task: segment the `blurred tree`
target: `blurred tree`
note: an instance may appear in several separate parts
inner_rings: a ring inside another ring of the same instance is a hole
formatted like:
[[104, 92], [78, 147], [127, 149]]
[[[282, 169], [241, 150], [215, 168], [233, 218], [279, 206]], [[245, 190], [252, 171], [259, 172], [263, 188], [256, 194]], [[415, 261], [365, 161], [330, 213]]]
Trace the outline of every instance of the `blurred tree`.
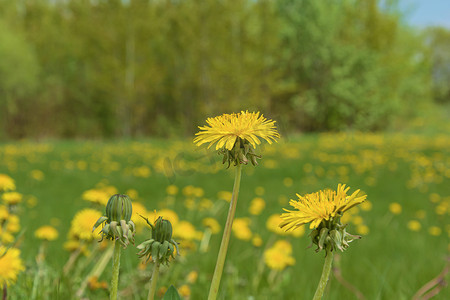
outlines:
[[431, 64], [433, 92], [434, 100], [439, 103], [450, 103], [450, 30], [440, 27], [433, 27], [426, 29], [425, 34], [426, 42], [429, 47]]
[[79, 0], [56, 1], [52, 0], [0, 0], [0, 18], [5, 25], [0, 33], [2, 57], [11, 57], [0, 62], [1, 76], [8, 79], [1, 83], [3, 105], [8, 116], [2, 119], [4, 136], [109, 137], [127, 137], [148, 135], [169, 136], [179, 134], [191, 135], [207, 116], [246, 109], [263, 111], [269, 117], [277, 119], [290, 130], [331, 130], [352, 129], [369, 130], [386, 128], [391, 120], [411, 113], [429, 100], [429, 57], [423, 46], [423, 40], [402, 23], [394, 1], [320, 0], [232, 0], [177, 1], [117, 0], [102, 1]]

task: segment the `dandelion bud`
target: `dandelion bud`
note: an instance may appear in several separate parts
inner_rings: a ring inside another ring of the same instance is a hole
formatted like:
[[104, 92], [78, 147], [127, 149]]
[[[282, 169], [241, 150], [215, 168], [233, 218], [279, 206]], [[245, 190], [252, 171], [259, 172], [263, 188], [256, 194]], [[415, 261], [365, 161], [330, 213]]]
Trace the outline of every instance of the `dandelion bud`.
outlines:
[[129, 223], [132, 213], [132, 208], [131, 199], [126, 195], [115, 194], [111, 197], [108, 202], [106, 206], [106, 216], [109, 220], [114, 221], [120, 222], [120, 220], [124, 220]]
[[172, 237], [172, 226], [170, 221], [160, 217], [152, 224], [147, 220], [149, 219], [144, 218], [150, 226], [152, 230], [150, 239], [145, 241], [136, 247], [141, 251], [137, 254], [140, 258], [147, 257], [147, 261], [151, 258], [154, 262], [164, 263], [162, 264], [168, 264], [170, 257], [174, 258], [175, 253], [179, 255], [178, 244]]
[[110, 198], [106, 206], [106, 216], [100, 217], [94, 225], [93, 230], [102, 224], [105, 224], [100, 232], [103, 238], [114, 240], [118, 240], [125, 249], [131, 241], [134, 245], [135, 224], [131, 221], [132, 209], [131, 199], [126, 195], [115, 194]]

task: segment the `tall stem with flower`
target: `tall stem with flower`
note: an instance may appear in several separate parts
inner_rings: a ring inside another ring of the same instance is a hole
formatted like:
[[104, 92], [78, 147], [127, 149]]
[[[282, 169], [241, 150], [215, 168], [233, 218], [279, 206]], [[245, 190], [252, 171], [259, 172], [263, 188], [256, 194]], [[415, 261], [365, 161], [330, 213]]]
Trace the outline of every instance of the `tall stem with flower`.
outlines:
[[345, 184], [339, 184], [336, 191], [329, 190], [325, 190], [303, 196], [297, 194], [299, 200], [291, 200], [290, 205], [296, 209], [294, 210], [283, 209], [288, 213], [283, 213], [280, 217], [284, 220], [280, 225], [281, 228], [285, 228], [286, 231], [295, 229], [305, 224], [310, 223], [310, 229], [313, 229], [310, 235], [313, 244], [317, 245], [316, 253], [324, 249], [326, 252], [326, 256], [321, 278], [313, 299], [318, 300], [322, 299], [323, 294], [328, 281], [329, 276], [333, 260], [334, 251], [338, 250], [343, 251], [348, 248], [350, 242], [361, 237], [349, 234], [346, 230], [346, 224], [341, 224], [341, 217], [344, 212], [361, 203], [366, 200], [366, 195], [359, 196], [360, 190], [355, 191], [350, 195], [346, 195], [350, 188], [345, 186]]
[[196, 135], [194, 142], [198, 147], [204, 144], [208, 144], [209, 148], [216, 143], [216, 149], [223, 158], [223, 164], [228, 163], [228, 168], [232, 164], [236, 166], [233, 193], [230, 205], [215, 269], [210, 288], [208, 299], [215, 300], [217, 297], [231, 233], [231, 230], [236, 209], [241, 177], [242, 164], [246, 164], [250, 161], [254, 166], [257, 165], [257, 158], [262, 158], [253, 151], [261, 142], [259, 138], [266, 140], [270, 144], [280, 137], [275, 126], [275, 121], [269, 120], [265, 118], [259, 113], [251, 113], [243, 111], [237, 114], [226, 114], [213, 118], [208, 118], [206, 121], [209, 125], [199, 127], [200, 131]]

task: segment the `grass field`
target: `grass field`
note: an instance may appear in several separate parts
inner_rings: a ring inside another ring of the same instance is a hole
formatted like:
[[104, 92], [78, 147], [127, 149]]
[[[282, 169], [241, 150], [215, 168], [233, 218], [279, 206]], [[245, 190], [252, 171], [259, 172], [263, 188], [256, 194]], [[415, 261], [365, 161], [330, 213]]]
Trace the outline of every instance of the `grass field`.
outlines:
[[[340, 256], [339, 266], [342, 276], [368, 299], [409, 299], [425, 284], [441, 272], [449, 255], [450, 219], [450, 137], [446, 135], [320, 134], [281, 139], [277, 145], [267, 145], [259, 149], [263, 157], [258, 167], [244, 166], [236, 216], [239, 220], [237, 231], [242, 235], [232, 236], [219, 294], [221, 299], [311, 299], [319, 280], [324, 259], [323, 252], [317, 254], [309, 247], [308, 227], [302, 236], [280, 235], [267, 228], [268, 217], [281, 213], [296, 193], [303, 194], [326, 188], [336, 188], [338, 183], [347, 183], [353, 190], [360, 189], [367, 194], [368, 203], [352, 210], [348, 232], [363, 235], [362, 239], [352, 243], [347, 251]], [[221, 163], [221, 159], [213, 150], [195, 149], [191, 141], [146, 140], [142, 141], [80, 141], [31, 143], [26, 141], [0, 145], [0, 173], [11, 176], [23, 198], [19, 208], [21, 232], [15, 234], [26, 268], [19, 276], [17, 283], [8, 288], [9, 299], [30, 299], [38, 268], [36, 261], [41, 242], [33, 234], [41, 225], [53, 225], [59, 232], [59, 238], [48, 243], [44, 260], [41, 264], [36, 299], [72, 299], [95, 264], [107, 250], [99, 250], [99, 244], [94, 241], [84, 245], [87, 255], [80, 255], [69, 273], [64, 275], [62, 269], [71, 255], [64, 247], [72, 219], [78, 211], [90, 207], [103, 211], [102, 207], [83, 199], [83, 193], [91, 189], [104, 190], [113, 187], [120, 193], [129, 193], [134, 202], [143, 204], [149, 216], [153, 210], [170, 209], [176, 213], [180, 223], [175, 232], [181, 242], [181, 255], [167, 268], [163, 268], [158, 286], [162, 288], [173, 284], [192, 299], [206, 299], [222, 234], [212, 234], [208, 243], [208, 231], [201, 221], [207, 217], [214, 217], [223, 228], [228, 208], [226, 199], [233, 186], [233, 166], [228, 171]], [[122, 254], [120, 281], [120, 299], [144, 299], [153, 264], [141, 265], [136, 256], [137, 249], [131, 245]], [[286, 240], [292, 245], [295, 264], [280, 271], [270, 269], [264, 262], [264, 252], [278, 240]], [[357, 299], [354, 293], [332, 276], [324, 299]], [[84, 297], [91, 299], [107, 298], [108, 290], [92, 285], [84, 290]], [[98, 280], [109, 284], [111, 268], [109, 263]], [[450, 299], [449, 287], [442, 290], [435, 299]], [[144, 227], [136, 236], [137, 245], [143, 241], [147, 232]], [[253, 202], [253, 208], [249, 211], [253, 198], [263, 198]]]

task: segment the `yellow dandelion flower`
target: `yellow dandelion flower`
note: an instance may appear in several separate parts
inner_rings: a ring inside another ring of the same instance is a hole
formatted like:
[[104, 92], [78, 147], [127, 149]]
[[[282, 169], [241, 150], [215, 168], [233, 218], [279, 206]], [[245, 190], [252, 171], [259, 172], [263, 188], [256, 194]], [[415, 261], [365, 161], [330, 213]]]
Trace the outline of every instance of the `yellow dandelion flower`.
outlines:
[[4, 220], [8, 219], [9, 215], [9, 212], [7, 207], [3, 205], [0, 205], [0, 221], [4, 221]]
[[262, 237], [257, 234], [255, 234], [252, 239], [252, 242], [253, 246], [257, 247], [261, 247], [263, 243]]
[[412, 231], [419, 231], [421, 228], [421, 223], [416, 220], [410, 220], [407, 224], [408, 229]]
[[32, 170], [30, 173], [30, 175], [33, 179], [37, 181], [41, 181], [43, 180], [45, 176], [43, 172], [39, 170]]
[[140, 229], [147, 225], [146, 221], [140, 216], [147, 216], [148, 214], [147, 210], [144, 205], [138, 202], [134, 202], [133, 204], [132, 211], [132, 215], [131, 219], [134, 223], [138, 229]]
[[249, 227], [250, 223], [250, 219], [248, 218], [236, 218], [233, 223], [232, 226], [232, 230], [234, 234], [237, 238], [245, 241], [249, 241], [252, 237], [252, 233]]
[[292, 247], [290, 243], [286, 241], [277, 241], [272, 247], [264, 251], [264, 261], [267, 266], [271, 269], [275, 270], [280, 271], [284, 270], [287, 266], [294, 265], [296, 260], [291, 256], [292, 252]]
[[15, 205], [21, 202], [23, 197], [22, 194], [15, 192], [7, 192], [2, 195], [2, 200], [3, 200], [5, 204], [11, 205]]
[[397, 215], [401, 213], [402, 211], [402, 207], [399, 203], [395, 202], [392, 202], [391, 204], [390, 202], [389, 209], [392, 214], [396, 214]]
[[17, 189], [16, 188], [14, 180], [9, 176], [5, 174], [0, 174], [0, 191], [4, 191], [2, 192], [9, 191]]
[[347, 193], [350, 188], [345, 186], [345, 184], [338, 184], [337, 191], [329, 190], [321, 191], [303, 196], [297, 194], [299, 200], [290, 200], [290, 205], [298, 210], [292, 211], [284, 209], [288, 213], [284, 213], [280, 216], [284, 221], [280, 225], [281, 228], [286, 227], [286, 230], [291, 230], [304, 224], [311, 223], [309, 228], [317, 228], [322, 221], [329, 220], [337, 215], [340, 215], [351, 208], [361, 203], [366, 199], [366, 195], [359, 197], [357, 197], [359, 190], [348, 196]]
[[189, 283], [193, 284], [197, 281], [198, 277], [198, 272], [196, 271], [192, 271], [190, 272], [189, 272], [187, 276], [186, 277], [186, 278]]
[[358, 225], [356, 229], [357, 233], [363, 235], [367, 235], [369, 232], [369, 227], [363, 224], [359, 224], [361, 225]]
[[100, 212], [94, 209], [83, 209], [76, 214], [73, 219], [71, 223], [70, 234], [78, 239], [83, 240], [90, 241], [97, 237], [101, 228], [101, 226], [98, 227], [92, 232], [93, 226], [96, 222], [102, 215]]
[[278, 138], [280, 137], [275, 125], [275, 121], [269, 120], [265, 118], [259, 112], [255, 113], [250, 113], [247, 111], [241, 111], [240, 113], [234, 114], [225, 114], [213, 118], [209, 118], [205, 121], [209, 124], [206, 126], [199, 126], [200, 132], [196, 133], [196, 137], [193, 142], [198, 146], [209, 142], [208, 148], [209, 148], [216, 143], [216, 151], [223, 147], [228, 150], [232, 150], [236, 141], [240, 139], [247, 141], [255, 148], [261, 143], [260, 138], [265, 140], [270, 144]]
[[109, 199], [111, 194], [106, 191], [107, 190], [95, 189], [91, 189], [86, 191], [82, 194], [82, 199], [90, 202], [97, 203], [101, 205], [106, 205]]
[[436, 226], [432, 226], [430, 227], [429, 227], [428, 231], [430, 235], [437, 236], [441, 235], [442, 231], [442, 229]]
[[1, 244], [10, 244], [14, 242], [15, 240], [14, 236], [11, 233], [7, 232], [2, 232], [0, 235]]
[[174, 185], [169, 185], [166, 189], [166, 193], [169, 195], [173, 196], [177, 194], [178, 192], [178, 187]]
[[42, 240], [52, 241], [58, 238], [58, 232], [54, 227], [50, 226], [46, 225], [48, 226], [42, 226], [35, 231], [35, 237]]
[[251, 201], [249, 209], [250, 214], [255, 215], [260, 215], [263, 210], [264, 210], [265, 206], [266, 205], [264, 200], [258, 196]]
[[186, 298], [190, 296], [191, 295], [191, 291], [189, 286], [187, 285], [183, 285], [178, 288], [178, 291], [180, 295], [181, 296]]
[[20, 250], [16, 248], [10, 248], [8, 249], [3, 246], [0, 246], [0, 286], [5, 286], [3, 285], [9, 286], [16, 282], [19, 272], [23, 271], [25, 268], [22, 261], [20, 257]]
[[205, 218], [202, 220], [202, 224], [206, 227], [210, 228], [212, 234], [216, 234], [220, 232], [221, 228], [221, 227], [216, 219], [208, 217], [209, 218]]
[[186, 221], [181, 221], [177, 223], [176, 224], [173, 229], [173, 235], [174, 237], [178, 237], [185, 240], [200, 240], [202, 237], [202, 233], [198, 231], [197, 232], [195, 228], [190, 222]]
[[134, 200], [138, 199], [139, 195], [137, 190], [135, 189], [128, 189], [125, 194], [129, 196], [130, 198]]
[[16, 215], [9, 215], [7, 224], [6, 225], [6, 230], [10, 233], [16, 233], [20, 231], [20, 220], [18, 216]]
[[217, 198], [223, 200], [228, 201], [226, 202], [230, 202], [232, 197], [232, 193], [228, 191], [219, 191], [217, 194]]
[[176, 226], [179, 220], [179, 218], [177, 214], [172, 210], [168, 209], [162, 209], [156, 212], [158, 213], [155, 213], [159, 216], [162, 216], [164, 219], [169, 220], [174, 227]]

